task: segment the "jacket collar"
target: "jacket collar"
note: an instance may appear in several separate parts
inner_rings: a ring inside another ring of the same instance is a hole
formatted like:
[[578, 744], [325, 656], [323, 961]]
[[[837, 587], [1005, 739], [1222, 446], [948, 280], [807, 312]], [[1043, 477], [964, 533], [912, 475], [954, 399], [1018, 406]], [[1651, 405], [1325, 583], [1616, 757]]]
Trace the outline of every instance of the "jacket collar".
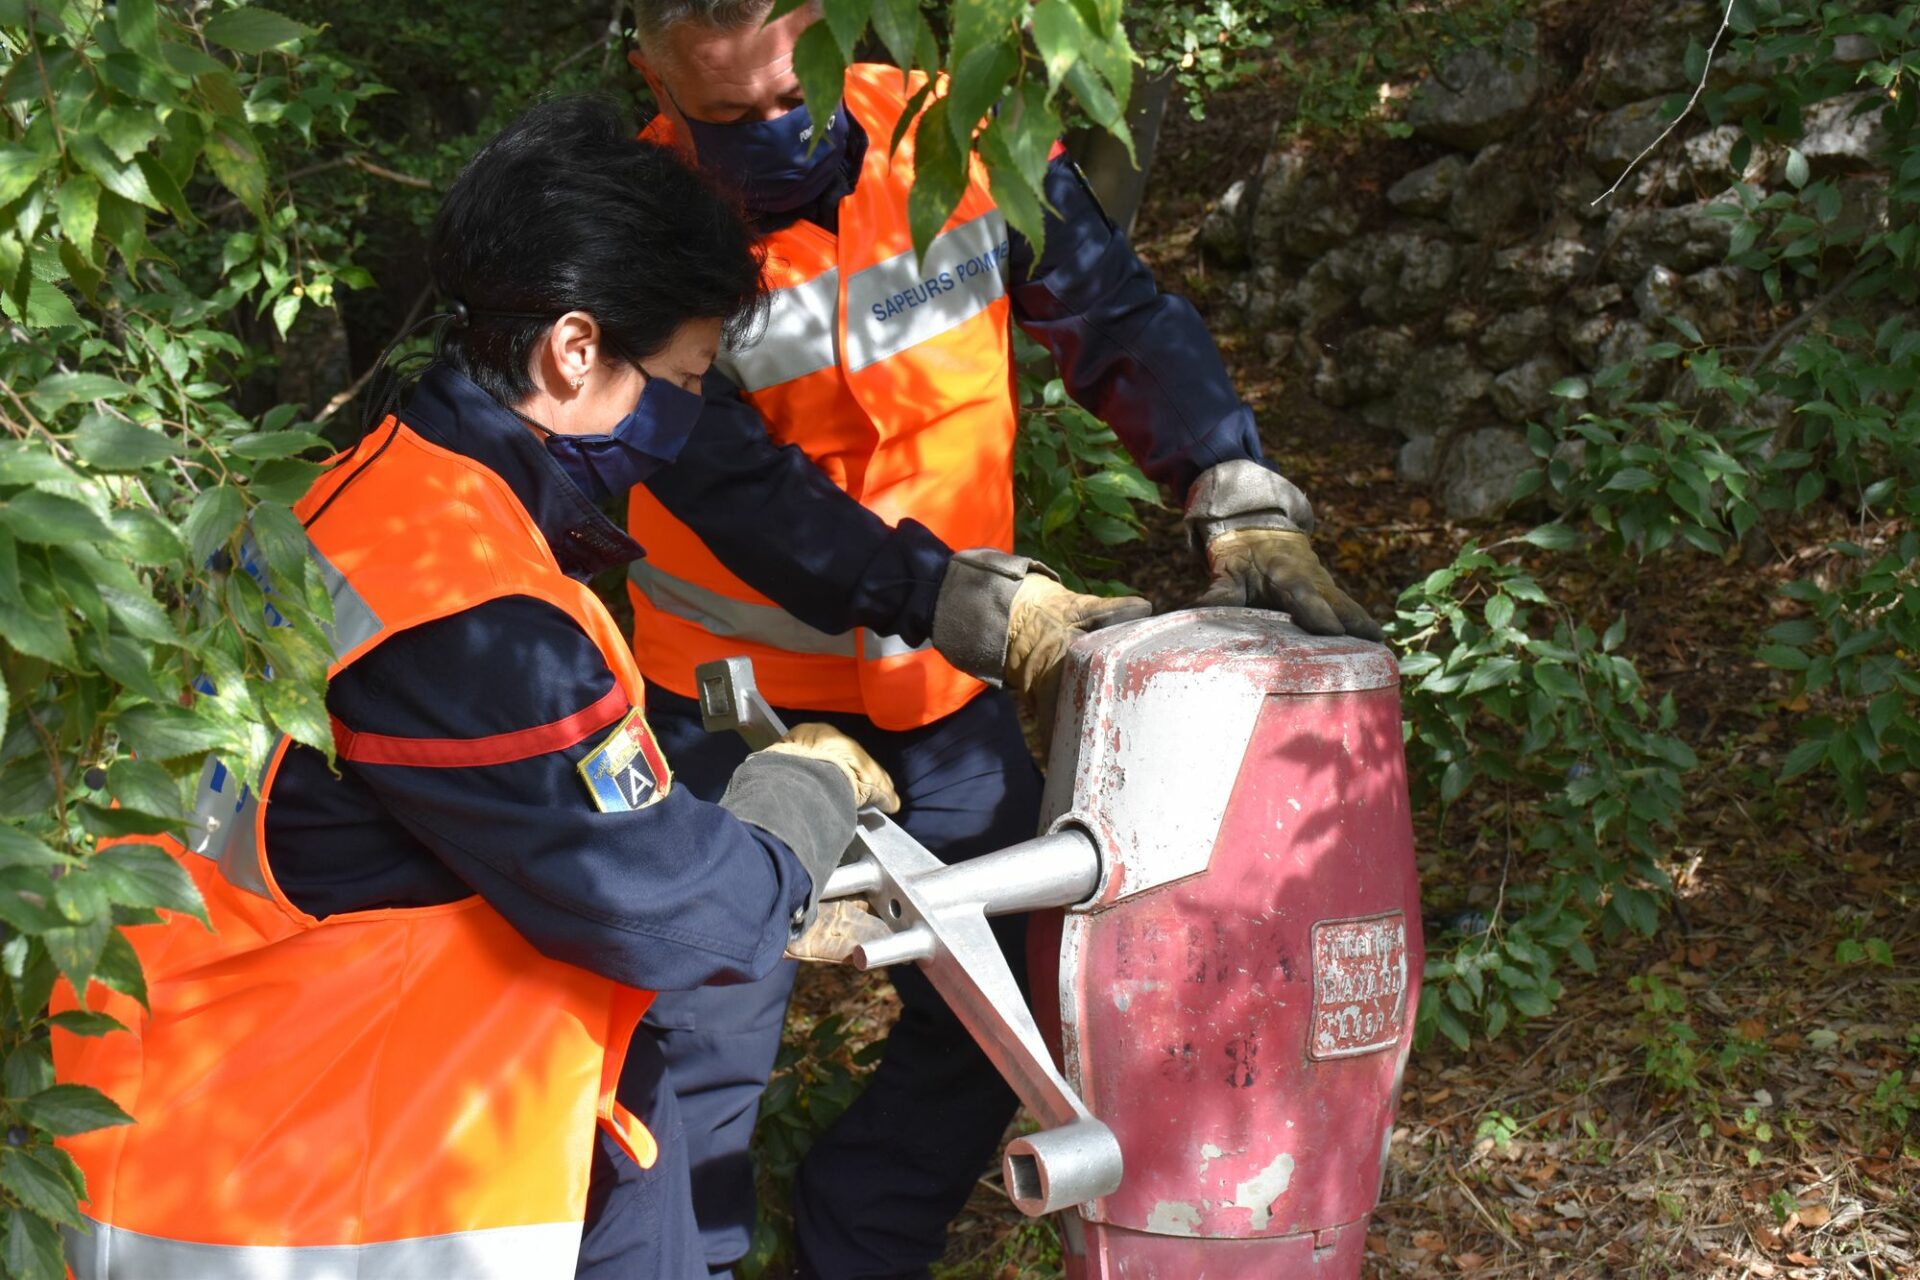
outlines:
[[400, 415], [408, 426], [437, 445], [476, 461], [502, 478], [540, 529], [562, 571], [581, 581], [644, 556], [644, 549], [582, 493], [527, 427], [470, 379], [445, 364], [434, 364], [422, 375]]

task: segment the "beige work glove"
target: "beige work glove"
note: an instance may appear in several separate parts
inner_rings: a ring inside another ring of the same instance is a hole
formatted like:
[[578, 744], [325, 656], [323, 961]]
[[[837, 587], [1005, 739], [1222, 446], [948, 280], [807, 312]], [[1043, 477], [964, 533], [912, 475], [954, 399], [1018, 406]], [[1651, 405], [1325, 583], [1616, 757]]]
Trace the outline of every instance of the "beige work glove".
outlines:
[[1313, 550], [1309, 535], [1297, 531], [1244, 527], [1217, 533], [1206, 542], [1205, 550], [1211, 584], [1195, 603], [1202, 605], [1243, 605], [1284, 610], [1302, 630], [1319, 635], [1349, 635], [1378, 642], [1384, 636], [1381, 627], [1362, 607], [1337, 586]]
[[856, 808], [872, 807], [889, 814], [899, 811], [900, 802], [892, 780], [885, 770], [850, 736], [828, 725], [816, 722], [796, 725], [781, 740], [763, 749], [768, 753], [797, 755], [830, 763], [840, 769], [852, 787]]
[[1194, 603], [1204, 606], [1244, 606], [1284, 610], [1302, 630], [1319, 635], [1349, 635], [1378, 642], [1384, 636], [1381, 627], [1366, 611], [1337, 586], [1313, 550], [1310, 537], [1316, 522], [1306, 495], [1283, 476], [1254, 460], [1240, 459], [1218, 464], [1199, 475], [1188, 492], [1185, 518], [1192, 544], [1205, 555], [1211, 585]]
[[796, 960], [829, 963], [844, 962], [861, 946], [891, 936], [891, 930], [859, 899], [838, 899], [820, 906], [814, 920], [787, 946], [786, 955]]
[[1073, 592], [1050, 577], [1030, 572], [1015, 592], [1008, 618], [1004, 677], [1007, 687], [1028, 702], [1037, 722], [1043, 747], [1050, 742], [1064, 658], [1076, 637], [1112, 624], [1145, 618], [1152, 613], [1152, 605], [1141, 597], [1103, 597]]

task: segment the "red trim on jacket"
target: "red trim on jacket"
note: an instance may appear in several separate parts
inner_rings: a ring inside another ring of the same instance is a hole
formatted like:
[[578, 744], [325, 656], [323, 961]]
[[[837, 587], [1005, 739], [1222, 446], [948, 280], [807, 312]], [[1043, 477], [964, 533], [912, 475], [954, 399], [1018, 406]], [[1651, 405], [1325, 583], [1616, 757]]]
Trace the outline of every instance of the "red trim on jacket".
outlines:
[[605, 695], [589, 706], [562, 719], [521, 730], [470, 739], [428, 739], [355, 732], [336, 718], [331, 719], [337, 757], [357, 763], [442, 768], [477, 767], [510, 763], [571, 747], [592, 733], [613, 723], [631, 709], [631, 703], [617, 681]]

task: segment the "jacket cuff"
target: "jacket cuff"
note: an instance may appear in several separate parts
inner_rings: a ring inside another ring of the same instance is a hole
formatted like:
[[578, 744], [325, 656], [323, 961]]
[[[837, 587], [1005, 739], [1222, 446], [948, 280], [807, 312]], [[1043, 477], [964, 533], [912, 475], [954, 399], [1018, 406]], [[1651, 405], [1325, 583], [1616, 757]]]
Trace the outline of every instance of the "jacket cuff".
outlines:
[[1002, 688], [1013, 598], [1028, 575], [1034, 572], [1058, 581], [1054, 571], [1033, 559], [989, 548], [975, 548], [954, 553], [943, 576], [935, 606], [930, 639], [935, 650], [957, 669], [996, 688]]
[[787, 754], [753, 754], [735, 771], [719, 804], [733, 816], [763, 830], [783, 842], [802, 864], [812, 882], [807, 901], [790, 922], [790, 933], [796, 935], [812, 920], [822, 888], [852, 842], [856, 824], [853, 787], [841, 769], [826, 761]]
[[1184, 518], [1191, 544], [1201, 551], [1212, 537], [1231, 529], [1266, 528], [1311, 534], [1316, 524], [1312, 508], [1304, 493], [1287, 479], [1260, 462], [1242, 459], [1220, 463], [1202, 473], [1189, 491]]

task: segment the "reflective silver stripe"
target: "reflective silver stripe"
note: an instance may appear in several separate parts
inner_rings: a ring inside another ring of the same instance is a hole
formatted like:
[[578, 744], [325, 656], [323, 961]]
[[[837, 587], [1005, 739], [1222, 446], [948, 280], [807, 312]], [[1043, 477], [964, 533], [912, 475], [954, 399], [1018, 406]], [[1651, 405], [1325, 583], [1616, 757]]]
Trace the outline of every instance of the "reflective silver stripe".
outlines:
[[320, 567], [323, 580], [333, 604], [334, 617], [331, 625], [325, 629], [337, 659], [377, 635], [384, 625], [346, 578], [310, 540], [309, 553]]
[[697, 625], [715, 636], [741, 640], [798, 653], [832, 656], [856, 657], [854, 632], [829, 634], [812, 627], [776, 607], [740, 601], [665, 573], [643, 560], [631, 564], [630, 578], [656, 609]]
[[[217, 758], [209, 755], [203, 765], [193, 811], [183, 839], [189, 851], [220, 863], [222, 876], [237, 887], [264, 898], [271, 898], [261, 869], [256, 832], [258, 810], [257, 787], [246, 784]], [[278, 744], [268, 754], [269, 761], [278, 749]]]
[[847, 293], [847, 366], [856, 371], [947, 331], [980, 313], [1007, 292], [1003, 273], [1010, 242], [1003, 216], [991, 211], [935, 237], [923, 266], [911, 250], [859, 271], [849, 278]]
[[580, 1223], [558, 1223], [498, 1228], [356, 1245], [282, 1247], [218, 1245], [168, 1238], [116, 1228], [87, 1217], [91, 1233], [62, 1227], [75, 1280], [450, 1280], [570, 1280], [575, 1271], [582, 1228]]
[[839, 272], [835, 267], [807, 282], [773, 291], [765, 330], [750, 346], [722, 351], [714, 361], [715, 368], [746, 391], [756, 391], [834, 366], [837, 362], [836, 345]]
[[931, 650], [931, 640], [916, 645], [910, 645], [902, 638], [896, 635], [882, 635], [868, 629], [862, 629], [863, 647], [862, 656], [868, 660]]
[[884, 636], [862, 627], [857, 646], [854, 631], [828, 635], [775, 607], [744, 602], [665, 573], [643, 560], [632, 563], [629, 576], [656, 609], [697, 625], [715, 636], [758, 644], [795, 653], [851, 658], [864, 656], [868, 660], [931, 649], [930, 641], [911, 646], [898, 636]]

